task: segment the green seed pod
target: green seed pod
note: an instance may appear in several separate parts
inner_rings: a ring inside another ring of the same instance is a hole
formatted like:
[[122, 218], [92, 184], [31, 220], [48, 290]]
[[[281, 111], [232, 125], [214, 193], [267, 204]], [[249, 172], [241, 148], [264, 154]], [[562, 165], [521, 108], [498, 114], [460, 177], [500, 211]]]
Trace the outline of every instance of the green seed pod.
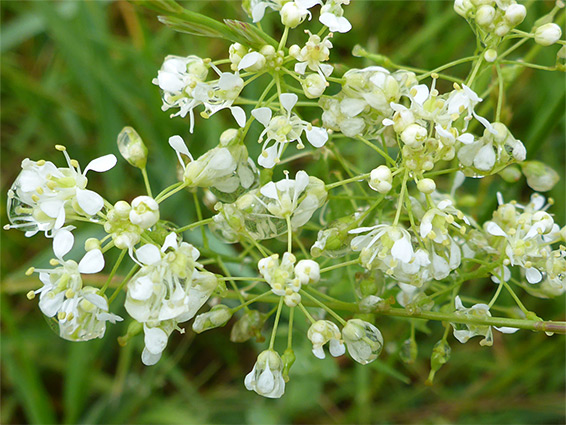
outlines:
[[138, 133], [131, 127], [127, 126], [122, 129], [117, 138], [117, 145], [120, 153], [125, 160], [131, 165], [142, 170], [146, 167], [148, 150]]

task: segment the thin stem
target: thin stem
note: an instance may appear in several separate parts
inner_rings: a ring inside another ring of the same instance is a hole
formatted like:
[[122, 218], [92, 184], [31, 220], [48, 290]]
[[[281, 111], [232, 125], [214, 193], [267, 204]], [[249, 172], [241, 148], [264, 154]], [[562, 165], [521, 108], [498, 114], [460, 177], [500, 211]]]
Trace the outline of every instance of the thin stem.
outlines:
[[346, 267], [350, 265], [359, 264], [360, 260], [359, 259], [355, 259], [346, 262], [334, 265], [324, 268], [320, 269], [320, 274], [325, 273], [342, 267]]
[[108, 300], [108, 304], [109, 306], [112, 302], [118, 295], [121, 291], [125, 285], [136, 272], [140, 266], [137, 264], [132, 267], [132, 268], [120, 284], [113, 293]]
[[103, 294], [108, 287], [111, 281], [118, 269], [127, 251], [127, 249], [123, 249], [120, 254], [119, 257], [111, 271], [105, 283], [98, 293]]
[[232, 313], [235, 313], [243, 308], [247, 308], [249, 305], [258, 301], [262, 298], [266, 296], [271, 293], [271, 290], [268, 291], [263, 293], [247, 301], [232, 309], [231, 308]]
[[166, 193], [160, 196], [159, 196], [155, 199], [157, 203], [161, 203], [162, 202], [166, 199], [178, 192], [182, 190], [187, 186], [185, 182], [183, 182], [178, 186]]
[[316, 322], [313, 318], [308, 312], [305, 307], [302, 303], [299, 303], [298, 305], [307, 318], [311, 323], [315, 323]]
[[306, 295], [310, 300], [318, 306], [322, 308], [331, 315], [343, 325], [345, 325], [346, 321], [329, 307], [304, 290], [300, 290], [301, 295]]
[[287, 252], [292, 253], [292, 242], [293, 240], [292, 235], [292, 231], [290, 215], [288, 215], [287, 214], [286, 219], [288, 234]]
[[141, 169], [141, 171], [143, 178], [146, 190], [149, 197], [153, 197], [147, 172], [145, 167]]
[[500, 64], [496, 64], [496, 68], [498, 80], [498, 97], [496, 113], [495, 120], [497, 122], [499, 122], [501, 118], [501, 114], [503, 102], [504, 92], [504, 84], [503, 77]]
[[370, 176], [370, 173], [366, 173], [356, 176], [352, 177], [348, 179], [343, 180], [330, 184], [326, 185], [325, 188], [327, 191], [343, 185], [348, 184], [354, 182], [358, 182], [367, 178]]
[[206, 225], [212, 223], [215, 219], [211, 217], [211, 218], [204, 219], [188, 225], [182, 227], [174, 230], [175, 233], [181, 233], [185, 231], [190, 230], [197, 227]]
[[398, 201], [398, 205], [396, 213], [393, 224], [393, 226], [395, 226], [399, 223], [400, 215], [402, 208], [404, 204], [404, 198], [405, 192], [407, 188], [407, 182], [409, 173], [406, 169], [403, 179], [400, 196]]
[[283, 297], [280, 297], [279, 303], [277, 309], [277, 311], [273, 328], [271, 336], [269, 345], [269, 349], [272, 350], [274, 346], [276, 334], [282, 309], [283, 303]]
[[289, 317], [288, 334], [287, 349], [291, 349], [292, 347], [292, 343], [293, 325], [295, 308], [293, 306], [291, 309], [290, 307]]
[[[194, 192], [193, 193], [193, 198], [197, 215], [197, 217], [199, 221], [203, 221], [203, 217], [199, 199], [196, 191]], [[202, 236], [203, 244], [206, 249], [208, 249], [208, 241], [206, 233], [205, 227], [201, 227], [201, 232]]]
[[361, 141], [368, 146], [377, 152], [388, 162], [393, 166], [396, 164], [394, 160], [384, 151], [380, 148], [364, 138], [362, 136], [358, 136], [357, 139]]

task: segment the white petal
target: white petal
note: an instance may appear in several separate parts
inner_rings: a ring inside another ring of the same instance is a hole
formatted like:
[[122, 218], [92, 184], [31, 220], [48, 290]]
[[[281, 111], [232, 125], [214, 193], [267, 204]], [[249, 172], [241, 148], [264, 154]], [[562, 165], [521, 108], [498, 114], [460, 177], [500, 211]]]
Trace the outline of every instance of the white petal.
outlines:
[[490, 234], [496, 236], [501, 236], [506, 237], [507, 235], [501, 228], [499, 225], [494, 222], [488, 222], [486, 226], [486, 231]]
[[168, 336], [165, 331], [159, 328], [150, 328], [146, 326], [144, 329], [144, 340], [146, 348], [150, 353], [155, 354], [159, 354], [165, 349], [168, 340]]
[[495, 329], [502, 333], [509, 334], [511, 334], [516, 332], [520, 329], [517, 328], [509, 327], [496, 327], [494, 326]]
[[278, 158], [277, 156], [278, 152], [277, 148], [277, 144], [272, 146], [265, 149], [261, 153], [258, 158], [258, 164], [265, 168], [273, 168]]
[[327, 77], [331, 75], [334, 69], [335, 68], [331, 65], [327, 64], [320, 64], [319, 67], [323, 74]]
[[91, 161], [86, 167], [83, 174], [86, 174], [90, 170], [97, 172], [104, 172], [109, 170], [115, 166], [117, 162], [117, 158], [113, 154], [110, 154], [97, 158]]
[[474, 142], [474, 138], [473, 134], [469, 133], [464, 133], [456, 139], [464, 144], [470, 144]]
[[74, 242], [74, 236], [69, 230], [65, 229], [59, 229], [55, 234], [53, 241], [53, 250], [55, 255], [58, 259], [62, 260], [65, 255], [72, 249]]
[[98, 249], [93, 249], [95, 250], [88, 251], [79, 263], [78, 268], [80, 273], [89, 274], [97, 273], [103, 269], [105, 264], [104, 258], [102, 252]]
[[161, 253], [158, 247], [152, 244], [146, 244], [136, 250], [136, 256], [139, 261], [144, 264], [147, 265], [155, 264], [161, 260]]
[[495, 164], [496, 156], [493, 148], [491, 142], [480, 149], [476, 155], [473, 161], [474, 166], [480, 170], [484, 171], [488, 171], [492, 169]]
[[532, 284], [538, 283], [542, 280], [542, 276], [541, 272], [537, 269], [533, 267], [526, 269], [526, 273], [525, 273], [527, 281]]
[[323, 146], [327, 142], [328, 138], [328, 133], [324, 128], [318, 127], [312, 127], [311, 131], [307, 129], [306, 132], [307, 139], [313, 146], [318, 148]]
[[95, 293], [87, 293], [83, 295], [85, 299], [90, 302], [98, 308], [104, 311], [108, 311], [108, 303], [106, 299], [107, 298], [102, 297], [102, 296]]
[[406, 263], [410, 261], [413, 254], [413, 250], [412, 245], [408, 239], [404, 237], [402, 237], [395, 242], [391, 250], [391, 253], [394, 258]]
[[329, 344], [329, 348], [330, 354], [334, 357], [338, 357], [344, 354], [345, 354], [345, 345], [339, 341], [335, 339], [332, 339]]
[[320, 346], [316, 347], [313, 347], [312, 352], [318, 359], [323, 359], [325, 358], [325, 354], [323, 348]]
[[154, 285], [152, 281], [149, 276], [142, 276], [128, 283], [128, 296], [135, 300], [140, 301], [145, 301], [149, 299], [153, 293], [153, 289]]
[[261, 107], [261, 108], [254, 109], [251, 113], [254, 118], [266, 127], [267, 127], [270, 121], [272, 116], [272, 112], [270, 108], [265, 107]]
[[411, 91], [414, 90], [417, 92], [413, 98], [414, 101], [420, 105], [421, 105], [428, 99], [429, 95], [429, 90], [427, 86], [423, 84], [421, 84], [411, 88]]
[[47, 201], [43, 201], [38, 204], [42, 212], [44, 212], [48, 217], [52, 218], [56, 218], [59, 216], [61, 209], [63, 209], [64, 202], [59, 200], [51, 200]]
[[176, 249], [178, 246], [176, 233], [172, 232], [166, 237], [161, 249], [161, 252], [165, 252], [168, 248], [172, 247]]
[[307, 66], [307, 62], [298, 62], [300, 63], [296, 63], [294, 68], [295, 72], [301, 75], [302, 75], [305, 73]]
[[261, 186], [260, 193], [263, 195], [269, 198], [274, 199], [278, 199], [278, 194], [276, 186], [274, 182], [268, 182], [267, 184], [262, 187]]
[[190, 153], [184, 141], [181, 137], [181, 136], [176, 135], [174, 136], [173, 136], [168, 139], [169, 143], [169, 144], [176, 152], [181, 153], [189, 157], [191, 157]]
[[258, 52], [251, 52], [247, 54], [241, 59], [241, 60], [238, 65], [238, 70], [241, 70], [252, 66], [264, 57]]
[[241, 107], [237, 106], [230, 107], [230, 110], [234, 118], [240, 127], [244, 127], [246, 123], [246, 115], [244, 111]]
[[298, 97], [296, 94], [292, 93], [282, 93], [280, 97], [280, 102], [283, 107], [290, 113], [293, 108], [298, 101]]
[[144, 348], [141, 357], [142, 362], [147, 366], [155, 365], [160, 359], [162, 356], [161, 352], [157, 354], [154, 354], [150, 352], [147, 348]]
[[260, 21], [263, 17], [265, 13], [265, 9], [268, 7], [268, 3], [264, 1], [258, 3], [253, 7], [252, 12], [252, 18], [254, 23], [256, 23]]
[[94, 215], [102, 209], [104, 205], [104, 201], [102, 197], [97, 193], [93, 191], [86, 189], [82, 189], [76, 188], [76, 198], [79, 205], [84, 212], [89, 215]]

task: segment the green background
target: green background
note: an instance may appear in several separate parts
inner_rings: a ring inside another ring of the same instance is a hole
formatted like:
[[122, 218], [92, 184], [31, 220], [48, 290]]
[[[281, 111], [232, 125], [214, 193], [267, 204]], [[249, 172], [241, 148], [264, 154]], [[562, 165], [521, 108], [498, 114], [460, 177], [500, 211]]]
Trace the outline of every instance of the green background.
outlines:
[[[2, 232], [2, 344], [1, 423], [491, 423], [565, 423], [565, 337], [524, 332], [503, 336], [496, 332], [493, 348], [480, 347], [476, 338], [464, 346], [454, 341], [451, 362], [438, 372], [434, 387], [425, 386], [432, 346], [442, 333], [441, 324], [431, 323], [416, 334], [420, 352], [417, 362], [409, 366], [399, 360], [399, 345], [408, 335], [407, 321], [391, 318], [377, 319], [387, 344], [379, 360], [366, 367], [355, 364], [348, 358], [317, 360], [310, 353], [308, 341], [297, 333], [297, 360], [282, 400], [266, 400], [244, 389], [243, 380], [263, 345], [229, 343], [230, 326], [194, 337], [191, 331], [172, 336], [164, 358], [154, 367], [143, 367], [139, 358], [144, 341], [139, 337], [121, 349], [115, 339], [126, 332], [126, 325], [110, 326], [104, 339], [85, 343], [68, 343], [51, 331], [34, 301], [28, 301], [24, 293], [40, 284], [22, 273], [31, 265], [45, 265], [52, 255], [50, 241], [38, 235], [29, 240], [16, 230]], [[154, 187], [162, 188], [175, 181], [175, 159], [166, 138], [182, 133], [196, 155], [215, 145], [222, 130], [235, 124], [227, 110], [206, 121], [197, 116], [196, 133], [188, 137], [187, 122], [160, 111], [160, 92], [151, 82], [167, 54], [186, 55], [195, 54], [216, 59], [225, 57], [229, 42], [176, 33], [158, 22], [154, 13], [126, 2], [36, 1], [1, 3], [2, 187], [2, 225], [7, 222], [5, 211], [6, 192], [18, 174], [22, 158], [45, 159], [63, 165], [63, 156], [52, 147], [63, 143], [81, 164], [109, 152], [117, 154], [116, 135], [125, 124], [136, 127], [151, 151], [148, 169]], [[345, 10], [354, 28], [348, 35], [336, 34], [331, 59], [359, 67], [371, 64], [348, 56], [356, 42], [399, 63], [429, 69], [473, 53], [476, 44], [467, 23], [452, 11], [452, 1], [356, 1]], [[508, 87], [504, 119], [515, 136], [527, 145], [529, 159], [541, 159], [555, 168], [563, 178], [551, 194], [557, 202], [553, 210], [559, 223], [564, 225], [564, 120], [565, 86], [563, 73], [526, 70]], [[111, 201], [130, 200], [143, 191], [143, 183], [137, 172], [120, 160], [118, 167], [101, 176], [91, 175], [90, 185]], [[480, 219], [488, 218], [499, 188], [507, 199], [528, 199], [529, 191], [523, 180], [510, 186], [496, 176], [467, 183], [466, 190], [478, 196], [485, 209], [472, 210]], [[246, 19], [238, 1], [190, 1], [184, 6], [216, 18]], [[564, 320], [564, 295], [554, 300], [537, 300], [519, 291], [525, 305], [547, 319]], [[194, 215], [190, 196], [169, 201], [169, 219], [187, 224]], [[553, 66], [557, 46], [537, 50], [533, 61]], [[552, 7], [552, 2], [537, 2], [528, 13], [537, 17]], [[490, 297], [492, 286], [480, 285], [476, 296]], [[92, 228], [77, 229], [77, 240], [85, 240]], [[466, 76], [468, 66], [454, 67], [454, 75]], [[277, 20], [268, 16], [264, 28]], [[527, 42], [525, 52], [535, 45]]]

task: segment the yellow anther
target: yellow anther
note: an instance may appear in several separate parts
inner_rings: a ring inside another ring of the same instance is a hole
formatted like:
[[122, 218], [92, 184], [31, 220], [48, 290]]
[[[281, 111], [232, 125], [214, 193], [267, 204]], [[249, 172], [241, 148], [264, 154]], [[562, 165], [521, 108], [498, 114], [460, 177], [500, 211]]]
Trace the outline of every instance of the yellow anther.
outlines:
[[42, 159], [40, 161], [39, 159], [36, 163], [36, 165], [41, 166], [45, 165], [46, 161]]
[[445, 219], [446, 219], [446, 222], [450, 224], [454, 223], [454, 217], [451, 215], [447, 215]]
[[47, 187], [51, 190], [54, 190], [57, 186], [57, 185], [54, 181], [50, 180], [46, 182]]
[[547, 203], [550, 205], [554, 205], [555, 201], [553, 198], [548, 198]]
[[427, 235], [429, 239], [434, 240], [437, 236], [435, 232], [434, 231], [430, 231], [428, 235]]
[[461, 87], [458, 85], [460, 84], [454, 83], [453, 86], [455, 90], [461, 90]]
[[67, 289], [67, 291], [65, 293], [65, 297], [69, 299], [74, 297], [75, 294], [73, 290], [71, 289]]
[[26, 295], [27, 299], [30, 300], [34, 299], [35, 297], [35, 292], [32, 290], [30, 290]]
[[460, 231], [461, 235], [465, 235], [466, 231], [467, 233], [467, 228], [464, 226], [463, 225], [460, 229]]
[[71, 159], [70, 163], [73, 167], [78, 168], [79, 164], [77, 160], [73, 159]]
[[508, 266], [510, 264], [510, 260], [508, 259], [506, 259], [503, 261], [503, 265]]
[[59, 320], [61, 321], [65, 319], [66, 315], [66, 313], [61, 311], [57, 314], [58, 321]]
[[30, 267], [26, 270], [25, 274], [26, 276], [30, 276], [34, 273], [35, 269], [34, 267]]
[[55, 149], [62, 152], [66, 151], [66, 147], [62, 145], [55, 145]]
[[59, 265], [60, 264], [58, 260], [56, 259], [52, 259], [49, 261], [50, 265], [55, 266]]
[[35, 202], [39, 201], [40, 197], [35, 194], [33, 195], [32, 196], [32, 200]]
[[435, 72], [436, 73], [432, 73], [431, 76], [432, 79], [437, 79], [439, 78], [439, 74]]
[[531, 268], [533, 265], [531, 261], [527, 261], [526, 263], [525, 261], [524, 267], [527, 268]]
[[74, 318], [74, 314], [71, 312], [69, 313], [68, 313], [66, 317], [68, 321], [72, 320]]
[[42, 193], [43, 195], [44, 191], [42, 187], [38, 187], [36, 190], [37, 193], [41, 195]]

